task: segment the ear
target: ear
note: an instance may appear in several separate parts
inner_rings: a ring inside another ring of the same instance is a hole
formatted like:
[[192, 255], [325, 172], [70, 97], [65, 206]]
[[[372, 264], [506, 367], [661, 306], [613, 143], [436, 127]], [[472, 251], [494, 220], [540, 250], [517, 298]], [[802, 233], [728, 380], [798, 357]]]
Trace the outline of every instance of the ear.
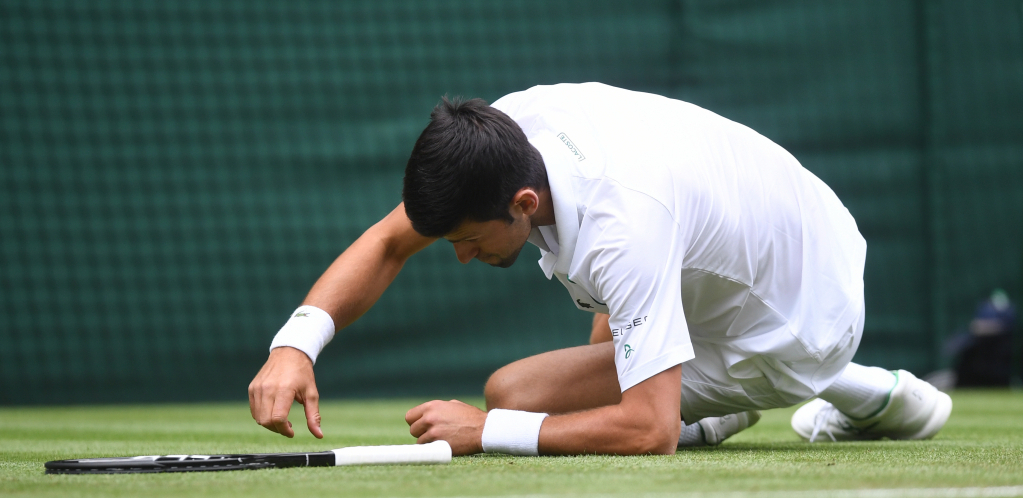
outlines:
[[533, 188], [529, 187], [523, 187], [516, 193], [511, 202], [510, 209], [513, 215], [520, 211], [528, 217], [533, 215], [539, 207], [539, 196]]

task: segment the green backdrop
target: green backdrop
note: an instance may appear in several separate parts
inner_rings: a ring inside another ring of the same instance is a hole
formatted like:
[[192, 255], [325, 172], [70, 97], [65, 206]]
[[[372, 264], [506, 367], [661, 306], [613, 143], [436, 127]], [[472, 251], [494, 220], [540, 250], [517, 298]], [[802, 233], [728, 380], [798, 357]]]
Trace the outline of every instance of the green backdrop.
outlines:
[[[858, 362], [925, 372], [941, 365], [940, 343], [995, 286], [1023, 295], [1023, 7], [1018, 0], [662, 1], [270, 1], [236, 0], [60, 2], [4, 0], [0, 10], [0, 404], [245, 399], [245, 386], [264, 361], [270, 339], [321, 272], [357, 235], [399, 203], [402, 170], [414, 140], [441, 94], [477, 96], [490, 100], [541, 83], [596, 81], [688, 100], [745, 124], [783, 145], [835, 190], [854, 214], [869, 245], [866, 278], [867, 322]], [[376, 307], [335, 339], [318, 361], [317, 374], [323, 396], [478, 393], [487, 375], [508, 360], [587, 341], [589, 315], [575, 310], [560, 285], [545, 279], [528, 254], [510, 271], [457, 263], [450, 247], [439, 243], [414, 258]]]

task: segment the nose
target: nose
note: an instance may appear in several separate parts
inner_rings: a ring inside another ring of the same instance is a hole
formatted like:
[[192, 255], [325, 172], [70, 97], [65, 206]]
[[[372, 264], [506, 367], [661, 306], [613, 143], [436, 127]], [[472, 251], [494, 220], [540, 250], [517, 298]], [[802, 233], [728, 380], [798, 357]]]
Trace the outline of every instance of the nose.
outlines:
[[463, 264], [467, 264], [478, 254], [479, 250], [475, 245], [469, 242], [461, 241], [463, 242], [455, 242], [453, 245], [458, 260]]

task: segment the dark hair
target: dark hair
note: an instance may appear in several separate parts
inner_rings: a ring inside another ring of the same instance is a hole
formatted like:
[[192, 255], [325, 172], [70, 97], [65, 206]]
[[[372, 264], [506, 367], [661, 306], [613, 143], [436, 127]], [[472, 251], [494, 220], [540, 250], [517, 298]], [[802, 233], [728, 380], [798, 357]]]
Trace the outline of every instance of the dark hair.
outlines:
[[464, 221], [481, 222], [500, 219], [510, 222], [509, 205], [516, 192], [526, 186], [545, 191], [548, 187], [546, 172], [541, 155], [528, 141], [519, 125], [503, 112], [490, 106], [482, 99], [463, 100], [457, 97], [450, 100], [445, 97], [431, 112], [431, 120], [416, 142], [406, 167], [402, 197], [407, 215], [415, 231], [425, 236], [439, 237], [452, 232]]

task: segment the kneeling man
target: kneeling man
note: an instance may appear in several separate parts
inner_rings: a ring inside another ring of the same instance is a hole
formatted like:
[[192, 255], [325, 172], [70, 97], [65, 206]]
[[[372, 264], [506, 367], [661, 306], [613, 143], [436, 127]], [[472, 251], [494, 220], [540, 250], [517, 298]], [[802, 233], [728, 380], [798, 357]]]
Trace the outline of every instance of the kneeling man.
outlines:
[[270, 358], [248, 388], [252, 415], [262, 426], [290, 437], [294, 434], [286, 416], [294, 399], [304, 404], [309, 430], [322, 438], [312, 363], [336, 330], [347, 326], [373, 305], [410, 256], [441, 237], [451, 243], [461, 263], [476, 259], [497, 267], [510, 267], [527, 241], [540, 248], [543, 274], [564, 284], [575, 307], [595, 314], [591, 344], [537, 355], [499, 369], [484, 387], [488, 412], [456, 401], [434, 401], [412, 408], [405, 417], [419, 443], [448, 440], [457, 456], [484, 451], [517, 454], [668, 454], [683, 446], [713, 445], [757, 422], [763, 409], [791, 406], [816, 397], [793, 415], [792, 428], [807, 440], [926, 439], [938, 432], [951, 413], [951, 398], [905, 371], [892, 371], [850, 363], [859, 343], [864, 323], [863, 274], [866, 246], [851, 215], [831, 190], [782, 148], [750, 129], [689, 103], [589, 82], [536, 87], [501, 98], [491, 106], [480, 100], [442, 100], [414, 147], [404, 175], [403, 203], [356, 241], [331, 265], [272, 343]]

